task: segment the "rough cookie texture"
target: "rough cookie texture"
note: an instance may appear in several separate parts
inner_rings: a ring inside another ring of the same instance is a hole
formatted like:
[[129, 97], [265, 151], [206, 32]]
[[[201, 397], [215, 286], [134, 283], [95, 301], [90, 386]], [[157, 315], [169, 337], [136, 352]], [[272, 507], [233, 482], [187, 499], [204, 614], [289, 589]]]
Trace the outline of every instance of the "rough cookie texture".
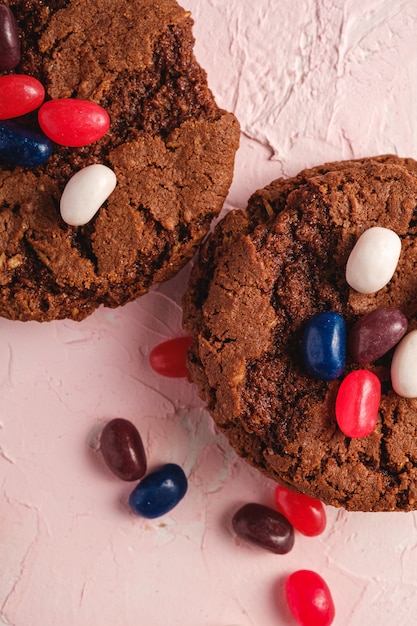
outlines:
[[[301, 355], [301, 338], [306, 321], [315, 313], [332, 309], [344, 315], [349, 329], [359, 316], [379, 306], [399, 307], [407, 315], [410, 330], [417, 328], [417, 162], [388, 155], [359, 161], [332, 163], [301, 172], [297, 177], [286, 180], [280, 179], [252, 195], [247, 210], [228, 213], [202, 247], [184, 299], [184, 326], [194, 339], [189, 358], [190, 372], [215, 421], [240, 455], [276, 481], [335, 506], [342, 506], [350, 510], [387, 511], [417, 509], [417, 400], [401, 398], [392, 391], [389, 370], [392, 352], [368, 367], [381, 379], [383, 393], [377, 426], [373, 433], [362, 439], [347, 438], [337, 427], [334, 410], [335, 399], [340, 380], [329, 382], [314, 380], [305, 371]], [[355, 293], [345, 282], [345, 264], [356, 240], [365, 229], [376, 225], [392, 228], [402, 239], [402, 250], [397, 270], [388, 285], [372, 296]], [[350, 359], [346, 372], [361, 367]]]
[[[21, 29], [22, 61], [16, 72], [31, 74], [42, 82], [49, 98], [75, 97], [100, 103], [111, 117], [111, 129], [100, 141], [83, 148], [56, 147], [53, 157], [43, 166], [31, 170], [0, 164], [0, 315], [13, 319], [43, 321], [66, 317], [81, 320], [101, 304], [112, 307], [121, 305], [146, 292], [152, 284], [170, 278], [190, 259], [222, 205], [230, 184], [239, 134], [238, 124], [233, 115], [218, 108], [208, 87], [206, 75], [193, 56], [192, 18], [173, 0], [6, 0], [5, 4], [11, 7]], [[85, 166], [97, 162], [106, 164], [115, 171], [118, 181], [116, 189], [92, 221], [81, 228], [68, 227], [59, 216], [59, 200], [65, 184], [74, 173]], [[37, 126], [35, 113], [23, 121], [30, 126]]]

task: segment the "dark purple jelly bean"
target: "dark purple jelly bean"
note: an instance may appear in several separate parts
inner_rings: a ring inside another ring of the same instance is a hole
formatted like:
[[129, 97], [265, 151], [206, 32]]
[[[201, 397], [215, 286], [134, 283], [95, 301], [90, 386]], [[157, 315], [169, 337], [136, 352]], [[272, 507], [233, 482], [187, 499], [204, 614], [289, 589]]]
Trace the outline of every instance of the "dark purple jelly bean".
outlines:
[[150, 519], [159, 517], [167, 513], [176, 506], [185, 495], [188, 487], [187, 479], [181, 467], [175, 464], [169, 463], [152, 473], [147, 475], [136, 487], [131, 494], [129, 500], [129, 504], [134, 513]]
[[288, 520], [280, 513], [266, 506], [255, 503], [248, 503], [240, 508], [233, 517], [232, 524], [235, 531], [238, 536], [276, 554], [286, 554], [292, 549], [294, 542], [294, 531], [292, 526]]
[[114, 474], [121, 479], [127, 481], [131, 481], [138, 480], [144, 476], [147, 468], [147, 464], [145, 452], [142, 440], [138, 431], [134, 425], [128, 420], [121, 418], [115, 418], [107, 423], [101, 434], [100, 441], [100, 449], [107, 465]]
[[311, 376], [320, 380], [332, 380], [338, 378], [343, 372], [345, 368], [346, 352], [346, 325], [344, 319], [339, 313], [332, 311], [317, 313], [309, 319], [306, 325], [303, 337], [303, 353], [304, 361], [307, 371]]
[[14, 69], [19, 64], [21, 56], [18, 25], [14, 16], [10, 8], [0, 3], [0, 70], [7, 71]]
[[348, 336], [348, 348], [351, 355], [354, 360], [361, 364], [372, 363], [381, 357], [397, 344], [404, 335], [407, 329], [408, 324], [407, 319], [401, 311], [395, 308], [378, 308], [366, 314], [355, 322]]
[[41, 133], [36, 132], [12, 122], [1, 122], [0, 127], [0, 161], [11, 165], [25, 167], [36, 167], [45, 163], [49, 158], [53, 151], [53, 143]]

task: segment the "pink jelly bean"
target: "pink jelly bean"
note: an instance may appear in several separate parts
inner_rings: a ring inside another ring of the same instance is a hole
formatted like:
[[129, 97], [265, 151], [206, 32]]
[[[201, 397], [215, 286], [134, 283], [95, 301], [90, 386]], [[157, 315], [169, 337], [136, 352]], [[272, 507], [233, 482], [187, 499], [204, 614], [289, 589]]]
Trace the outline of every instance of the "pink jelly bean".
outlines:
[[58, 144], [71, 147], [78, 147], [88, 145], [103, 137], [110, 127], [110, 119], [108, 113], [99, 105], [94, 102], [72, 98], [49, 100], [40, 108], [38, 116], [39, 125], [47, 137]]
[[288, 605], [294, 617], [301, 626], [330, 626], [333, 622], [335, 615], [335, 608], [331, 593], [328, 586], [321, 576], [314, 571], [306, 570], [298, 570], [289, 576], [286, 582], [286, 597]]
[[377, 376], [368, 370], [356, 370], [347, 375], [343, 380], [339, 388], [336, 399], [335, 410], [337, 422], [340, 428], [345, 435], [349, 437], [356, 438], [364, 437], [370, 434], [376, 426], [381, 396], [381, 385]]
[[22, 74], [11, 74], [9, 75], [0, 76], [0, 120], [5, 120], [22, 116], [38, 108], [43, 102], [45, 95], [45, 91], [43, 85], [36, 79], [30, 76]]

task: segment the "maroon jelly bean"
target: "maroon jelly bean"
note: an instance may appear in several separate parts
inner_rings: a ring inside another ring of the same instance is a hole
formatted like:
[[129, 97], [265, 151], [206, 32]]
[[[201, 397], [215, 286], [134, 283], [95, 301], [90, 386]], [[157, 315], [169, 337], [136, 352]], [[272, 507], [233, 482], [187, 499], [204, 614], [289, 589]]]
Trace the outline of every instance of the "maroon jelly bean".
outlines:
[[0, 70], [5, 71], [9, 71], [13, 69], [19, 64], [21, 56], [18, 25], [14, 16], [10, 8], [0, 3]]
[[248, 503], [240, 508], [234, 515], [232, 521], [232, 525], [235, 531], [238, 536], [276, 554], [286, 554], [292, 549], [294, 542], [294, 531], [292, 526], [285, 517], [278, 512], [266, 506], [255, 503]]
[[138, 431], [134, 425], [128, 420], [121, 418], [115, 418], [106, 424], [101, 434], [100, 441], [100, 449], [107, 465], [114, 474], [121, 479], [127, 481], [131, 481], [138, 480], [145, 475], [147, 467], [146, 457], [142, 440]]
[[372, 363], [381, 357], [397, 344], [404, 335], [407, 329], [408, 324], [407, 319], [401, 311], [395, 308], [378, 308], [366, 314], [358, 320], [353, 326], [348, 337], [348, 349], [353, 359], [361, 364]]

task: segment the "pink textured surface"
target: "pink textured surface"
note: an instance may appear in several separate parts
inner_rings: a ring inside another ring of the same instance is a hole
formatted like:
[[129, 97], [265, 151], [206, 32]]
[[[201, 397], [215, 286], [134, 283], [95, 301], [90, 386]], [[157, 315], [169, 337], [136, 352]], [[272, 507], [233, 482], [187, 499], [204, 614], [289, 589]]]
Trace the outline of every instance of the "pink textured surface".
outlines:
[[[353, 514], [327, 507], [328, 527], [321, 537], [308, 538], [296, 533], [294, 551], [282, 557], [236, 541], [229, 522], [235, 509], [249, 500], [273, 505], [273, 485], [237, 458], [221, 435], [217, 434], [193, 387], [186, 382], [160, 378], [149, 368], [148, 357], [153, 345], [182, 333], [180, 300], [188, 275], [188, 268], [174, 280], [133, 303], [114, 311], [100, 310], [82, 323], [21, 324], [0, 320], [0, 626], [136, 626], [296, 626], [284, 602], [283, 581], [288, 574], [301, 567], [318, 571], [330, 585], [336, 606], [335, 625], [370, 626], [413, 624], [417, 610], [417, 514]], [[205, 68], [219, 104], [235, 112], [241, 122], [242, 135], [233, 184], [225, 208], [243, 207], [251, 192], [281, 175], [294, 175], [299, 169], [325, 161], [390, 152], [417, 158], [417, 5], [414, 0], [256, 0], [183, 0], [195, 18], [196, 55]], [[98, 427], [111, 417], [130, 418], [139, 428], [147, 450], [150, 470], [167, 461], [181, 464], [189, 477], [189, 492], [179, 506], [165, 517], [150, 521], [133, 516], [125, 506], [131, 487], [111, 475], [91, 447]]]

